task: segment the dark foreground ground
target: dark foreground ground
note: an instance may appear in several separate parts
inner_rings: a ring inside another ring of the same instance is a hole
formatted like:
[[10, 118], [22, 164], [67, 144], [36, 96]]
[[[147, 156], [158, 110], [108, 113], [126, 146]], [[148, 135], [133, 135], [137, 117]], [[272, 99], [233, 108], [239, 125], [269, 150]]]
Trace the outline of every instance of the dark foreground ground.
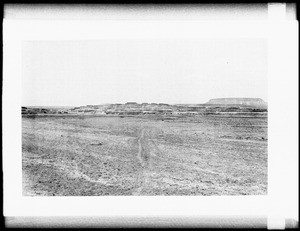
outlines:
[[22, 145], [23, 195], [32, 196], [90, 196], [113, 195], [267, 195], [267, 117], [251, 117], [215, 115], [181, 119], [165, 120], [154, 118], [138, 117], [125, 117], [61, 116], [38, 116], [30, 117], [22, 116]]

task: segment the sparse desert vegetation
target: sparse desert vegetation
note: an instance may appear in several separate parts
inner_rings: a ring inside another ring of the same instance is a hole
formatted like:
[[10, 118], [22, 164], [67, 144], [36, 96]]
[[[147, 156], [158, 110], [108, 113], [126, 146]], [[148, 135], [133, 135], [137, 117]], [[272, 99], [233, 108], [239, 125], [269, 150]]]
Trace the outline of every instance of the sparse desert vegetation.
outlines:
[[22, 115], [22, 141], [23, 195], [30, 196], [91, 196], [114, 195], [252, 195], [267, 195], [267, 114], [259, 115], [220, 114], [215, 114], [179, 116], [151, 115], [133, 116], [113, 116], [45, 115], [41, 116], [31, 115]]

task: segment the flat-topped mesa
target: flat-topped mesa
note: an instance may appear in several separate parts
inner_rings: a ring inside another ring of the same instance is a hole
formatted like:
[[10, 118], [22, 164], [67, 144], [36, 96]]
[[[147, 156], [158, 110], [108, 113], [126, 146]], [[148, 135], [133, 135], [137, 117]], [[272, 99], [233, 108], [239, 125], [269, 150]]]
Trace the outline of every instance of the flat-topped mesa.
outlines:
[[234, 104], [242, 105], [255, 106], [267, 106], [267, 103], [261, 99], [259, 98], [214, 98], [216, 99], [211, 99], [205, 104], [219, 104], [223, 105]]
[[135, 102], [128, 102], [124, 105], [137, 105], [137, 103]]

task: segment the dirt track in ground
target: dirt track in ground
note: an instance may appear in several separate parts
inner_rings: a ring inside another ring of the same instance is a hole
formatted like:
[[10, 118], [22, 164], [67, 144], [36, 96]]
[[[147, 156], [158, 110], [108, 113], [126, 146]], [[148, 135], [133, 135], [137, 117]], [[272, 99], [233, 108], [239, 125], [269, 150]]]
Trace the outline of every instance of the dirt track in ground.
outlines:
[[151, 155], [149, 151], [149, 141], [145, 136], [145, 129], [141, 127], [140, 135], [138, 139], [138, 144], [139, 148], [138, 150], [137, 157], [141, 165], [141, 167], [138, 178], [138, 186], [134, 192], [133, 191], [133, 195], [142, 195], [143, 189], [149, 184], [150, 178], [149, 180], [150, 175], [153, 170]]
[[165, 121], [143, 118], [84, 117], [78, 118], [58, 117], [22, 118], [23, 186], [23, 194], [30, 196], [84, 196], [117, 195], [259, 195], [265, 195], [267, 191], [267, 118], [237, 118], [199, 117], [192, 120]]

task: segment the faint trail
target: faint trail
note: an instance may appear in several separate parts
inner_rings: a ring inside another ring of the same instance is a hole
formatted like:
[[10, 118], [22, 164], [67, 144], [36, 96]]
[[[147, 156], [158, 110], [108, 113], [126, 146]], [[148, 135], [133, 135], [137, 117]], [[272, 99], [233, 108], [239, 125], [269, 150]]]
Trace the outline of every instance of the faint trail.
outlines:
[[80, 171], [77, 163], [76, 163], [72, 166], [66, 166], [61, 164], [57, 164], [51, 165], [56, 167], [59, 169], [63, 172], [67, 174], [71, 177], [74, 178], [72, 177], [78, 178], [82, 178], [90, 182], [95, 183], [99, 183], [108, 186], [114, 186], [114, 184], [110, 183], [108, 183], [108, 181], [104, 179], [98, 178], [100, 179], [93, 179], [87, 175]]
[[139, 161], [141, 164], [143, 168], [145, 166], [145, 162], [143, 160], [142, 156], [143, 148], [141, 140], [143, 139], [144, 135], [144, 129], [142, 129], [141, 134], [138, 140], [138, 144], [139, 148], [137, 156], [139, 160]]
[[[161, 151], [158, 147], [154, 140], [152, 139], [151, 138], [151, 142], [154, 148], [159, 155], [159, 157], [162, 157], [163, 155]], [[155, 156], [157, 156], [156, 154]]]
[[100, 179], [96, 180], [91, 178], [87, 175], [81, 172], [78, 167], [77, 162], [74, 167], [73, 176], [77, 177], [78, 178], [82, 178], [90, 182], [94, 183], [98, 183], [106, 185], [111, 185], [113, 184], [108, 184], [108, 181], [103, 179]]
[[143, 130], [142, 128], [141, 133], [138, 139], [138, 150], [137, 157], [142, 167], [139, 176], [138, 174], [138, 179], [137, 181], [139, 185], [132, 194], [133, 195], [137, 196], [142, 194], [142, 191], [149, 181], [149, 167], [151, 167], [150, 158], [149, 160], [150, 156], [147, 152], [143, 143], [145, 142], [144, 133], [144, 128]]

